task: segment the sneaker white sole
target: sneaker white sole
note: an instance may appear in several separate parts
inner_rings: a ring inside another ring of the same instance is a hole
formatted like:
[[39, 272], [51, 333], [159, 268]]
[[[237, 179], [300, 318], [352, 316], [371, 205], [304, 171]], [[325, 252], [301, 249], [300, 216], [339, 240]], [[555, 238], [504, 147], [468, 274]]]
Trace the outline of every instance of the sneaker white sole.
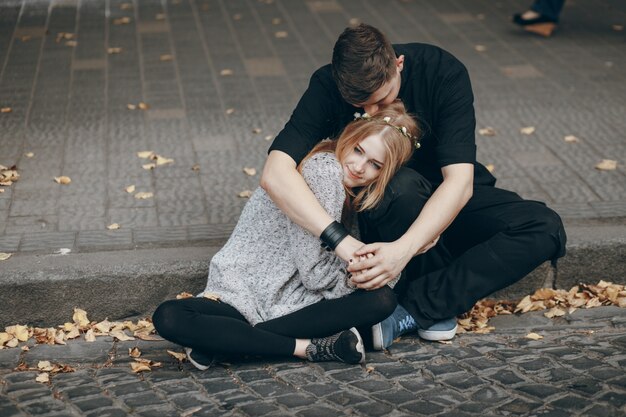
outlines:
[[185, 353], [186, 351], [187, 358], [192, 365], [198, 369], [202, 371], [206, 370], [210, 368], [210, 365], [203, 365], [199, 363], [192, 359], [191, 355], [192, 349], [190, 348], [185, 348]]
[[363, 341], [359, 333], [356, 328], [352, 327], [354, 328], [348, 329], [357, 337], [358, 341], [356, 346], [356, 350], [361, 354], [361, 358], [359, 362], [361, 364], [365, 362], [365, 351]]
[[425, 340], [432, 341], [445, 341], [453, 339], [458, 329], [458, 324], [454, 328], [446, 331], [435, 331], [418, 329], [418, 333], [419, 337]]
[[382, 351], [384, 348], [383, 338], [382, 325], [381, 323], [378, 323], [373, 326], [372, 327], [372, 341], [373, 349], [377, 351]]

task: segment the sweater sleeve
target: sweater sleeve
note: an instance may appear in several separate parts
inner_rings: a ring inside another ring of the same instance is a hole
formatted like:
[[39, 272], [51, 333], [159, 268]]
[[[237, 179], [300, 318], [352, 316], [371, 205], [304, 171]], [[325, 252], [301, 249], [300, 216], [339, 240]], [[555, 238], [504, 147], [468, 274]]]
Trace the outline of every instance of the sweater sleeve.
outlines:
[[[309, 290], [321, 293], [326, 299], [342, 297], [354, 291], [346, 285], [346, 263], [332, 252], [328, 252], [321, 247], [319, 238], [315, 236], [295, 223], [291, 223], [289, 233], [293, 259], [297, 267], [303, 286]], [[303, 167], [302, 173], [305, 180], [322, 206], [335, 220], [340, 221], [344, 202], [346, 194], [342, 184], [343, 174], [340, 166], [334, 155], [327, 153], [319, 153], [307, 160]]]

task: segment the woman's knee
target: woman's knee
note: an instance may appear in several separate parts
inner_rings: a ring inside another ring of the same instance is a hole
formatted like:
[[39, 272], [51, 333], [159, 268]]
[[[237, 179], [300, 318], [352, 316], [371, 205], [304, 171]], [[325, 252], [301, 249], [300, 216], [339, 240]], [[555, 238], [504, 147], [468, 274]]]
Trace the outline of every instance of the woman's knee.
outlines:
[[377, 314], [385, 318], [391, 315], [397, 306], [397, 298], [395, 292], [388, 286], [386, 285], [376, 290], [368, 291], [368, 292], [372, 298], [370, 306], [376, 310]]
[[159, 335], [169, 340], [174, 334], [177, 327], [180, 323], [181, 307], [180, 303], [176, 302], [179, 300], [168, 300], [159, 305], [153, 314], [152, 319], [155, 328]]

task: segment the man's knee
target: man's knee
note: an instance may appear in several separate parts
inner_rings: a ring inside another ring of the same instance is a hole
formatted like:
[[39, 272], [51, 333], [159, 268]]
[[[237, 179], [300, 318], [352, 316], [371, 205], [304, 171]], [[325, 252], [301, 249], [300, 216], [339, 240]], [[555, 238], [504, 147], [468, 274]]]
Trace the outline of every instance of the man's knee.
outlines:
[[565, 255], [566, 235], [562, 221], [559, 215], [553, 210], [541, 203], [535, 202], [530, 202], [528, 213], [529, 219], [524, 228], [545, 237], [548, 241], [553, 242], [556, 246], [556, 250], [552, 250], [547, 258], [555, 259]]

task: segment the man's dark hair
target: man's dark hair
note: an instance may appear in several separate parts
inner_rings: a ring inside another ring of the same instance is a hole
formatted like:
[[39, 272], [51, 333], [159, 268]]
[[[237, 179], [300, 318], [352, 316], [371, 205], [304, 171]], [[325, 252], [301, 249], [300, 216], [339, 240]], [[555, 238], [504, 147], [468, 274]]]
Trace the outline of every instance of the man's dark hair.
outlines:
[[357, 26], [346, 28], [335, 43], [332, 60], [332, 73], [342, 97], [351, 104], [356, 104], [364, 102], [377, 90], [394, 76], [395, 72], [396, 55], [392, 45], [382, 32], [372, 26], [362, 23]]

